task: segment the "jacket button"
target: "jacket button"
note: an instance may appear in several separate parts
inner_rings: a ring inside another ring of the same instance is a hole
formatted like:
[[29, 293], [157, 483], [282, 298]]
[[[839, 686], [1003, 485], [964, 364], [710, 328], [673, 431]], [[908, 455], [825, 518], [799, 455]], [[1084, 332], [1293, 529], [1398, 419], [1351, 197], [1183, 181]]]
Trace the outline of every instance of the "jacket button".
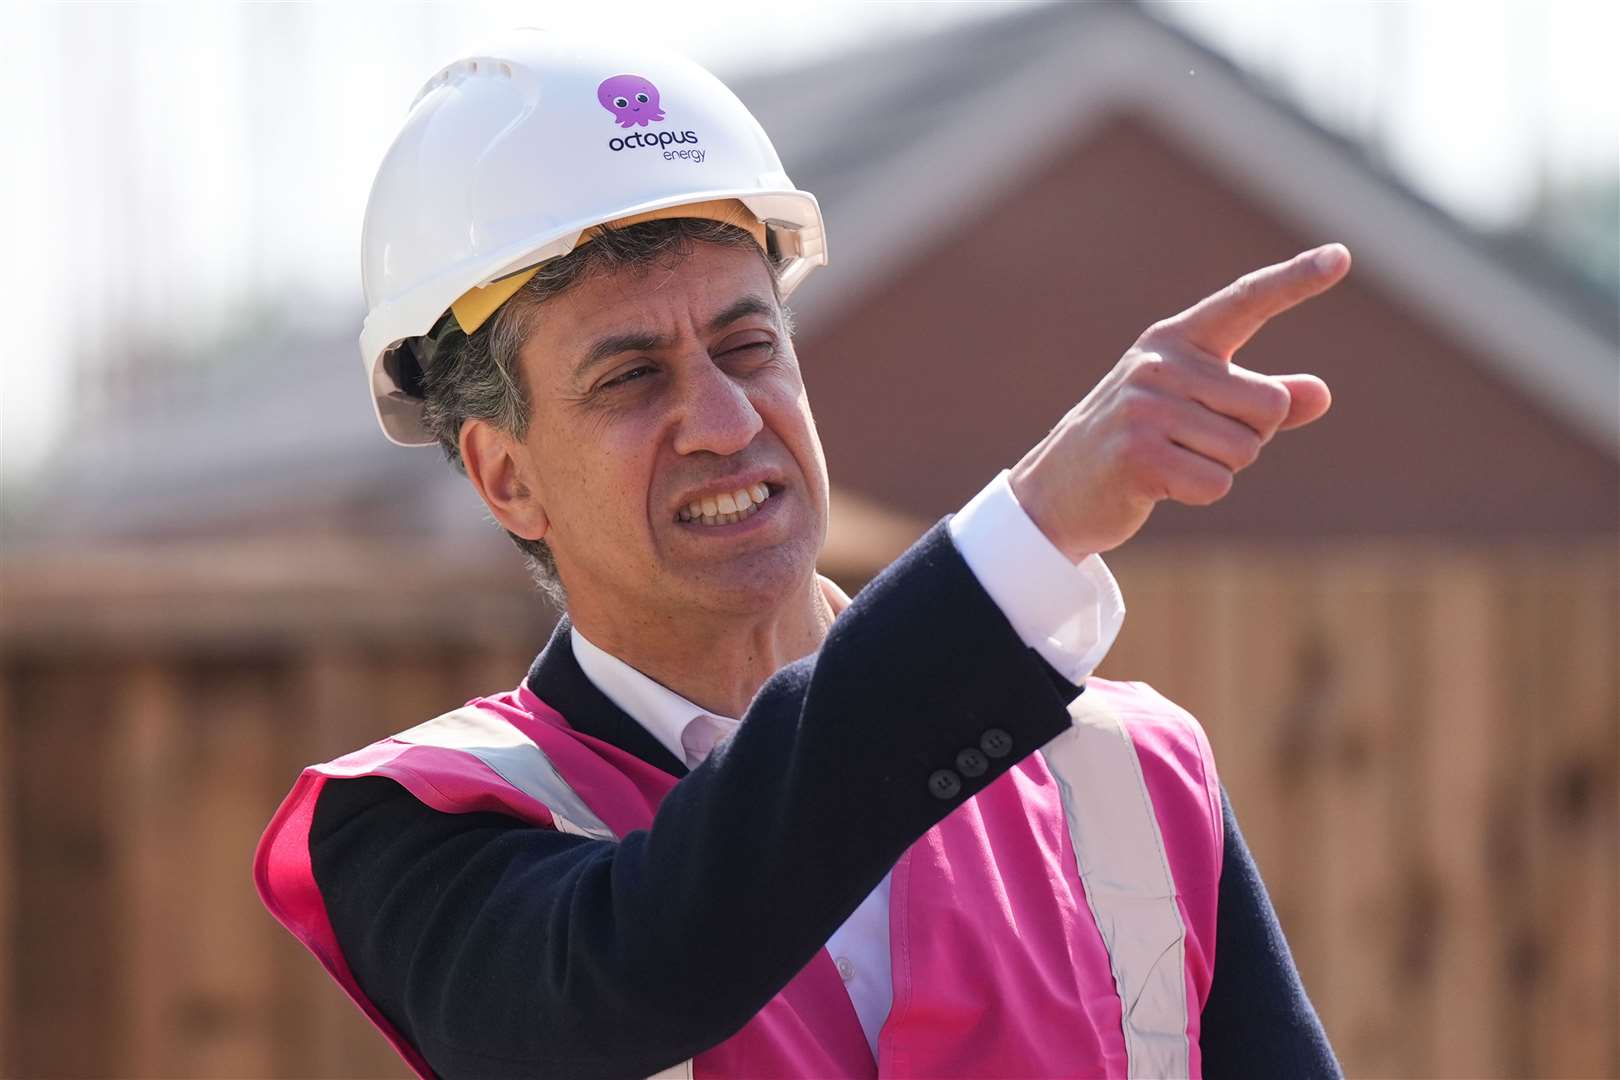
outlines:
[[957, 769], [963, 776], [970, 778], [976, 778], [984, 774], [989, 766], [989, 759], [979, 749], [968, 748], [957, 753], [955, 761]]
[[942, 769], [933, 773], [929, 778], [928, 784], [930, 792], [938, 799], [947, 800], [954, 798], [960, 791], [962, 786], [960, 779], [954, 771], [947, 769]]
[[1005, 757], [1011, 752], [1013, 744], [1012, 738], [1008, 733], [1001, 729], [992, 728], [983, 733], [980, 739], [980, 748], [990, 759], [1000, 759]]

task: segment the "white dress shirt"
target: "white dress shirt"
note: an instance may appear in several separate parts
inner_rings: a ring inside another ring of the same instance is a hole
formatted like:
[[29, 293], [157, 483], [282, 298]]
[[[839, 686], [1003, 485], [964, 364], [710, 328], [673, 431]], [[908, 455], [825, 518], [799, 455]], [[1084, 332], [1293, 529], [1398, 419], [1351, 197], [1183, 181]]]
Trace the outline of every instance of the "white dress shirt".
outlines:
[[[1072, 683], [1081, 684], [1108, 653], [1122, 625], [1125, 609], [1118, 585], [1098, 554], [1075, 565], [1052, 545], [1018, 504], [1005, 469], [949, 521], [950, 536], [967, 565], [1026, 645], [1034, 649]], [[740, 721], [710, 714], [591, 643], [575, 627], [570, 639], [580, 668], [596, 687], [691, 769], [701, 763], [715, 744], [735, 731]], [[876, 1059], [878, 1036], [893, 1002], [888, 919], [890, 878], [888, 874], [826, 943]]]

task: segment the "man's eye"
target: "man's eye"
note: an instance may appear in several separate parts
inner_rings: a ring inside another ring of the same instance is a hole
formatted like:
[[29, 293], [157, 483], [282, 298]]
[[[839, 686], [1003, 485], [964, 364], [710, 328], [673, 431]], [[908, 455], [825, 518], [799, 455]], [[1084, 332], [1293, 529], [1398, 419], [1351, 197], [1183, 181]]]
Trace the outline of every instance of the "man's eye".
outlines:
[[727, 351], [726, 355], [742, 357], [748, 357], [752, 352], [764, 350], [759, 354], [763, 356], [769, 352], [774, 351], [774, 343], [770, 341], [758, 341], [742, 345]]
[[599, 389], [606, 389], [626, 384], [654, 371], [650, 365], [640, 365], [601, 383]]

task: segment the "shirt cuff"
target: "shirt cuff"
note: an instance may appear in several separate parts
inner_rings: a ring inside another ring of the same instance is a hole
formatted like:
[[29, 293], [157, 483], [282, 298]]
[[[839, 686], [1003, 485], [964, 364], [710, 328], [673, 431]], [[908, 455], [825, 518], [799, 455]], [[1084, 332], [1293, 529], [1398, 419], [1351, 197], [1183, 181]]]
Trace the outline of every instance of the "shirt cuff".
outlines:
[[1004, 470], [948, 522], [951, 537], [965, 562], [1027, 647], [1033, 648], [1072, 684], [1081, 685], [1109, 651], [1123, 623], [1125, 607], [1118, 584], [1098, 554], [1089, 555], [1077, 565], [1055, 548], [1024, 511], [1011, 489], [1008, 470]]

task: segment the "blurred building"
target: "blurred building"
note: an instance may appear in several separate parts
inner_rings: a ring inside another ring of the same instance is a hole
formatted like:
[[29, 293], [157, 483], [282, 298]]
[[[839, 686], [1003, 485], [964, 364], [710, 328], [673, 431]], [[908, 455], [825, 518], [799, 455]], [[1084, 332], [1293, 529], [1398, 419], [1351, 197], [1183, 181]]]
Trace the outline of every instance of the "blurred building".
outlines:
[[[1608, 534], [1620, 518], [1614, 475], [1620, 395], [1616, 300], [1532, 246], [1476, 236], [1390, 180], [1352, 145], [1313, 125], [1214, 55], [1127, 5], [1056, 6], [910, 46], [850, 57], [738, 88], [773, 136], [796, 179], [824, 202], [834, 261], [797, 295], [801, 352], [837, 484], [920, 522], [953, 509], [1092, 387], [1147, 324], [1216, 289], [1237, 274], [1328, 239], [1348, 242], [1357, 260], [1351, 278], [1327, 298], [1272, 324], [1238, 358], [1257, 371], [1314, 371], [1335, 390], [1335, 411], [1253, 469], [1228, 499], [1209, 509], [1165, 507], [1143, 539], [1207, 536], [1442, 535], [1463, 538]], [[112, 412], [69, 440], [27, 525], [63, 533], [153, 537], [312, 525], [389, 535], [484, 532], [472, 494], [427, 452], [399, 453], [372, 434], [352, 342], [358, 317], [318, 333], [287, 312], [218, 347], [205, 365], [144, 365], [108, 395]]]
[[[1255, 371], [1317, 373], [1335, 393], [1327, 418], [1278, 438], [1224, 501], [1205, 509], [1163, 503], [1140, 536], [1110, 556], [1132, 614], [1101, 675], [1147, 680], [1203, 717], [1315, 998], [1352, 1073], [1549, 1075], [1620, 1070], [1615, 926], [1620, 831], [1615, 539], [1620, 530], [1620, 340], [1616, 302], [1532, 249], [1477, 237], [1223, 60], [1129, 4], [1049, 8], [740, 85], [798, 183], [823, 200], [833, 261], [797, 294], [801, 357], [837, 492], [828, 571], [854, 588], [1020, 454], [1105, 375], [1142, 329], [1252, 269], [1335, 239], [1355, 254], [1349, 280], [1264, 329], [1236, 359]], [[13, 943], [0, 979], [0, 1072], [9, 1075], [324, 1075], [391, 1068], [358, 1015], [257, 908], [246, 878], [250, 845], [297, 768], [517, 681], [552, 618], [523, 583], [516, 554], [436, 452], [394, 448], [375, 430], [354, 345], [359, 312], [341, 327], [269, 326], [243, 336], [198, 379], [171, 374], [112, 396], [119, 410], [75, 432], [8, 533], [0, 627], [0, 753], [7, 769], [0, 819], [0, 915]]]

